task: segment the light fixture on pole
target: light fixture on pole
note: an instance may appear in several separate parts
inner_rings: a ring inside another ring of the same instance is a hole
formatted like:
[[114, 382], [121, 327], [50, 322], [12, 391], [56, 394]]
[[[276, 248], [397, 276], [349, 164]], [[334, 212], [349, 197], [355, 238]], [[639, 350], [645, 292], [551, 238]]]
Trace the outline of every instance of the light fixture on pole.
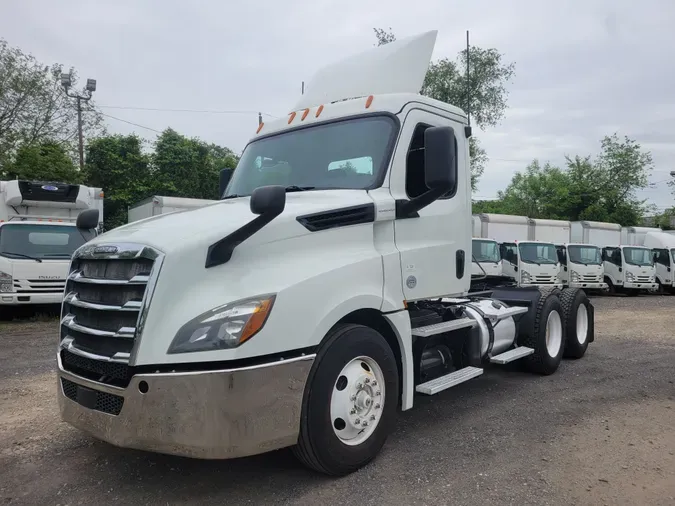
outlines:
[[96, 89], [96, 79], [87, 79], [84, 95], [74, 92], [69, 92], [72, 85], [72, 75], [69, 73], [61, 73], [61, 85], [64, 89], [68, 97], [75, 98], [77, 103], [78, 123], [78, 145], [80, 170], [84, 170], [84, 152], [83, 143], [82, 120], [82, 101], [88, 102], [92, 98], [92, 94]]

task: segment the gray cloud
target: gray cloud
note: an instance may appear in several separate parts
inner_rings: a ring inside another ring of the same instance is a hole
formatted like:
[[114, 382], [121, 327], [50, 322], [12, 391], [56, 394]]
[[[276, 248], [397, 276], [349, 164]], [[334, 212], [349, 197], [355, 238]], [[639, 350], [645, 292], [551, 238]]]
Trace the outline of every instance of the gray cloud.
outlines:
[[[562, 165], [565, 154], [596, 155], [601, 137], [614, 131], [638, 139], [653, 155], [656, 167], [651, 181], [663, 181], [675, 167], [675, 100], [672, 89], [675, 79], [675, 66], [668, 54], [674, 44], [675, 6], [670, 0], [573, 0], [555, 3], [531, 0], [454, 2], [435, 0], [412, 4], [407, 0], [347, 0], [223, 2], [164, 0], [73, 0], [58, 2], [36, 0], [4, 3], [0, 20], [0, 32], [7, 40], [46, 62], [59, 62], [76, 67], [82, 76], [98, 79], [97, 103], [110, 106], [252, 112], [233, 114], [164, 112], [105, 108], [104, 113], [160, 131], [170, 125], [179, 131], [240, 150], [257, 126], [257, 110], [276, 116], [285, 116], [300, 91], [300, 84], [323, 64], [374, 45], [373, 27], [391, 27], [400, 37], [431, 29], [440, 29], [435, 57], [453, 57], [464, 47], [464, 30], [471, 29], [472, 44], [498, 48], [517, 65], [506, 116], [500, 126], [478, 134], [491, 159], [477, 195], [491, 197], [506, 186], [515, 170], [521, 170], [534, 158]], [[664, 182], [642, 194], [663, 208], [675, 202]], [[136, 131], [152, 140], [155, 133], [108, 118], [110, 130], [122, 133]]]

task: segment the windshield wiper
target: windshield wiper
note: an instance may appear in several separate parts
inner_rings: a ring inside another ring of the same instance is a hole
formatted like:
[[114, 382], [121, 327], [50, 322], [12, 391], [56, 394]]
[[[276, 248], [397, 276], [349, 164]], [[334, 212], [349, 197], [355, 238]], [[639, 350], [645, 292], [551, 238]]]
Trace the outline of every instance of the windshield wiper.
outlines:
[[45, 257], [66, 257], [70, 258], [72, 254], [66, 253], [52, 253], [50, 254], [45, 254]]
[[288, 192], [293, 192], [304, 191], [313, 190], [316, 188], [313, 186], [304, 186], [290, 185], [285, 188], [287, 193]]
[[235, 194], [231, 194], [229, 195], [228, 195], [221, 197], [221, 200], [231, 199], [235, 198], [244, 197], [241, 195]]
[[1, 253], [4, 255], [12, 255], [20, 257], [29, 259], [34, 260], [39, 263], [41, 263], [42, 259], [36, 257], [21, 253], [5, 251]]

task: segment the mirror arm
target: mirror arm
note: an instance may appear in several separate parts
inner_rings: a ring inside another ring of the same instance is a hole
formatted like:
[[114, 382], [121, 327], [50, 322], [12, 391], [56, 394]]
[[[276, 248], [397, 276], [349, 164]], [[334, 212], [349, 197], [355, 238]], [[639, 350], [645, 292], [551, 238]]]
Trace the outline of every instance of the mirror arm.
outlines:
[[431, 189], [415, 198], [408, 200], [396, 200], [396, 219], [401, 219], [419, 217], [418, 211], [436, 201], [452, 188], [443, 187]]

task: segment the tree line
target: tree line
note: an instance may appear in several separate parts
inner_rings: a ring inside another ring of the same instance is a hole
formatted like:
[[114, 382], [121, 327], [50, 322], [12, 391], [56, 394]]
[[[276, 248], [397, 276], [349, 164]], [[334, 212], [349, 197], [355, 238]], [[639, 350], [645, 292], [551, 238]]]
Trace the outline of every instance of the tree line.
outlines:
[[[147, 141], [136, 135], [111, 135], [105, 130], [104, 115], [92, 100], [86, 104], [84, 130], [86, 141], [84, 171], [76, 165], [77, 117], [75, 103], [66, 96], [58, 82], [64, 66], [57, 64], [47, 66], [0, 39], [0, 179], [23, 179], [61, 181], [102, 187], [106, 194], [104, 212], [107, 229], [126, 223], [127, 207], [153, 194], [212, 199], [217, 198], [218, 176], [220, 168], [237, 166], [238, 156], [229, 148], [187, 137], [170, 128], [165, 129], [154, 141]], [[647, 178], [653, 165], [651, 157], [636, 141], [613, 134], [602, 139], [599, 156], [569, 156], [562, 168], [535, 160], [522, 171], [515, 174], [506, 189], [498, 193], [498, 200], [474, 202], [474, 211], [526, 215], [538, 218], [584, 219], [616, 222], [625, 225], [636, 225], [651, 208], [636, 196], [636, 191], [647, 186]], [[467, 109], [470, 94], [472, 122], [481, 131], [496, 127], [506, 114], [508, 106], [508, 86], [515, 73], [515, 65], [496, 49], [472, 46], [459, 52], [455, 59], [443, 58], [430, 64], [420, 94]], [[479, 142], [480, 132], [475, 132], [470, 141], [471, 183], [475, 191], [489, 159], [488, 154]], [[392, 30], [375, 28], [376, 44], [381, 45], [397, 40]], [[77, 84], [77, 72], [70, 68], [74, 89]], [[470, 75], [465, 73], [467, 57], [471, 60]]]

